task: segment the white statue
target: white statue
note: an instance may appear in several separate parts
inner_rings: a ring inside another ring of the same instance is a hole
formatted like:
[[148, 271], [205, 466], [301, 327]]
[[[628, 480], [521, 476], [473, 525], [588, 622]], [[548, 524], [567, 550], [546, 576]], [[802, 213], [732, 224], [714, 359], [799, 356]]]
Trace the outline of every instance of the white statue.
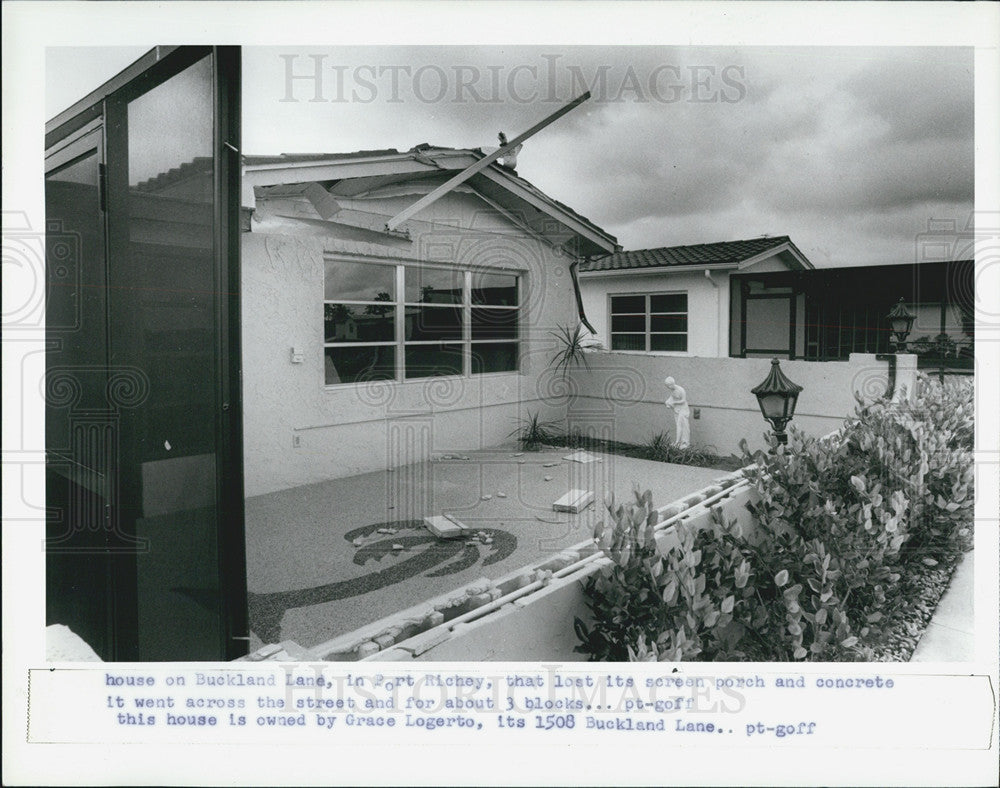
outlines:
[[667, 377], [664, 382], [670, 393], [664, 404], [673, 411], [675, 422], [675, 438], [674, 445], [680, 448], [687, 448], [690, 444], [690, 427], [689, 423], [690, 409], [687, 402], [685, 390], [677, 384], [672, 377]]

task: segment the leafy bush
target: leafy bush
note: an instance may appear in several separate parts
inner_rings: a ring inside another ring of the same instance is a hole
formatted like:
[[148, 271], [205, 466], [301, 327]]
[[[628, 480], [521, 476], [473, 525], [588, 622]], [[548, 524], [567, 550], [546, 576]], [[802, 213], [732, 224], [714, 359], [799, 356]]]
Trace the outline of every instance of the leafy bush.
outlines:
[[917, 398], [901, 408], [899, 416], [916, 437], [919, 445], [919, 459], [914, 458], [907, 471], [911, 478], [911, 494], [914, 506], [909, 538], [904, 549], [904, 558], [908, 561], [920, 561], [928, 565], [953, 565], [972, 547], [974, 506], [974, 392], [971, 380], [967, 379], [948, 386], [921, 374]]
[[[870, 418], [847, 425], [841, 435], [827, 442], [809, 438], [796, 429], [790, 429], [788, 446], [775, 446], [771, 453], [759, 456], [745, 473], [757, 493], [750, 507], [760, 527], [761, 547], [776, 573], [786, 568], [794, 578], [792, 588], [816, 573], [814, 555], [830, 555], [826, 570], [836, 572], [832, 594], [841, 602], [845, 616], [859, 627], [879, 621], [901, 576], [898, 565], [900, 550], [905, 540], [909, 514], [908, 500], [898, 481], [899, 458], [912, 449], [906, 436], [891, 430], [891, 425]], [[819, 585], [826, 581], [822, 576], [813, 580]]]
[[596, 526], [594, 538], [611, 562], [587, 580], [585, 589], [594, 620], [593, 630], [580, 619], [575, 619], [575, 630], [582, 643], [574, 650], [590, 655], [591, 661], [623, 661], [629, 658], [629, 649], [643, 638], [654, 640], [665, 626], [659, 588], [658, 576], [662, 570], [662, 560], [657, 552], [654, 531], [658, 516], [653, 506], [651, 492], [640, 493], [636, 489], [634, 502], [616, 507], [613, 499], [605, 505], [611, 518], [610, 526], [600, 521]]
[[[921, 377], [919, 394], [912, 403], [862, 402], [838, 434], [818, 441], [791, 427], [787, 446], [770, 437], [770, 452], [751, 454], [743, 443], [746, 475], [756, 494], [748, 506], [758, 522], [753, 541], [745, 539], [736, 523], [725, 523], [715, 509], [712, 526], [697, 532], [679, 523], [675, 529], [678, 542], [661, 554], [652, 533], [656, 520], [650, 493], [636, 494], [635, 504], [609, 509], [610, 523], [597, 525], [594, 538], [613, 562], [586, 584], [595, 626], [576, 620], [581, 650], [596, 660], [841, 660], [869, 658], [872, 628], [903, 605], [904, 578], [926, 566], [955, 563], [971, 545], [973, 493], [971, 386], [953, 389]], [[664, 444], [654, 436], [647, 448]]]
[[[661, 555], [655, 551], [651, 528], [636, 528], [646, 507], [633, 506], [617, 513], [612, 528], [598, 527], [598, 541], [614, 563], [588, 582], [587, 590], [596, 623], [591, 631], [579, 618], [574, 624], [582, 643], [576, 650], [589, 654], [592, 660], [751, 660], [786, 660], [807, 658], [845, 659], [857, 656], [857, 642], [834, 588], [839, 573], [821, 544], [808, 544], [786, 533], [764, 545], [753, 545], [744, 539], [736, 522], [726, 524], [717, 510], [713, 511], [714, 526], [699, 531], [679, 523], [675, 529], [678, 542]], [[648, 492], [636, 500], [651, 501]], [[796, 563], [792, 558], [797, 549], [801, 556]]]

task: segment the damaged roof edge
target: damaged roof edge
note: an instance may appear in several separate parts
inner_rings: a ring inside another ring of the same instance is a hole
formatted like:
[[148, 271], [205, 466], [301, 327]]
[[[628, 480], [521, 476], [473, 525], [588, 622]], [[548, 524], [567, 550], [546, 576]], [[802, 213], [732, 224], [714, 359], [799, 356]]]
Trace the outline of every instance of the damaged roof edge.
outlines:
[[[385, 174], [395, 171], [428, 172], [462, 170], [472, 160], [481, 159], [485, 154], [479, 149], [438, 148], [424, 144], [404, 152], [393, 149], [386, 149], [337, 154], [283, 154], [276, 156], [243, 155], [243, 207], [255, 207], [254, 187], [312, 181], [341, 180]], [[492, 163], [482, 173], [521, 199], [526, 199], [599, 249], [609, 254], [622, 250], [616, 238], [571, 208], [546, 194], [518, 174]]]

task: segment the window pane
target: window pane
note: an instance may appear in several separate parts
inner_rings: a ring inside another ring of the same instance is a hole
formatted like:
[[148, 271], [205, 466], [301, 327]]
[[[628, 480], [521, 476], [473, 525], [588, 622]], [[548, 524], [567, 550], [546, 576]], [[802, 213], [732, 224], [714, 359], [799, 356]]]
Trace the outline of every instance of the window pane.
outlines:
[[360, 342], [393, 341], [395, 337], [395, 308], [391, 306], [331, 304], [324, 304], [324, 342]]
[[461, 271], [431, 268], [418, 268], [408, 267], [405, 271], [406, 290], [405, 299], [407, 303], [422, 303], [459, 304], [463, 302], [464, 282], [464, 273]]
[[670, 294], [668, 295], [654, 295], [650, 297], [650, 311], [654, 313], [661, 312], [687, 312], [687, 294]]
[[612, 334], [612, 350], [645, 350], [645, 335], [639, 334]]
[[472, 373], [477, 374], [508, 371], [516, 371], [518, 367], [519, 343], [495, 342], [497, 343], [478, 343], [472, 345]]
[[687, 315], [681, 315], [652, 315], [650, 319], [652, 332], [687, 332]]
[[651, 334], [650, 341], [651, 350], [656, 351], [686, 351], [687, 347], [687, 339], [686, 335], [680, 334]]
[[471, 312], [472, 316], [472, 339], [515, 339], [518, 335], [518, 309], [503, 309], [473, 308]]
[[611, 305], [612, 313], [616, 314], [629, 313], [645, 313], [645, 296], [615, 296], [611, 298]]
[[374, 380], [391, 380], [395, 378], [395, 348], [391, 346], [342, 346], [344, 347], [325, 348], [325, 380], [327, 385]]
[[786, 352], [789, 347], [789, 328], [791, 317], [791, 301], [784, 297], [776, 298], [754, 298], [746, 300], [746, 350], [772, 350]]
[[[45, 354], [47, 374], [59, 374], [58, 368], [74, 370], [77, 396], [63, 400], [47, 398], [45, 418], [46, 448], [67, 457], [74, 466], [92, 478], [108, 478], [117, 471], [111, 451], [97, 447], [113, 445], [109, 439], [113, 415], [107, 411], [108, 358], [105, 329], [107, 288], [98, 182], [98, 155], [92, 147], [87, 154], [72, 164], [46, 176], [46, 336], [51, 342]], [[46, 461], [47, 545], [60, 547], [46, 552], [46, 621], [67, 624], [105, 660], [114, 660], [105, 602], [114, 592], [106, 549], [111, 542], [105, 518], [107, 495], [101, 488], [86, 489], [73, 479], [72, 466], [60, 463], [52, 453]], [[99, 132], [89, 134], [89, 141], [99, 141]], [[85, 421], [79, 417], [86, 412], [92, 415]], [[107, 417], [94, 419], [94, 415], [103, 412]]]
[[500, 306], [513, 306], [518, 305], [518, 277], [514, 275], [492, 273], [474, 272], [473, 276], [472, 293], [472, 303], [476, 304]]
[[462, 309], [458, 307], [412, 307], [406, 307], [406, 340], [411, 341], [444, 340], [462, 340]]
[[325, 264], [325, 300], [377, 301], [395, 301], [395, 266], [327, 260]]
[[629, 315], [625, 316], [619, 315], [613, 315], [611, 323], [613, 331], [619, 332], [623, 331], [636, 332], [644, 332], [646, 328], [646, 319], [644, 315]]
[[405, 349], [405, 377], [408, 379], [434, 376], [459, 375], [463, 374], [463, 354], [461, 345], [440, 343], [431, 345], [408, 345]]

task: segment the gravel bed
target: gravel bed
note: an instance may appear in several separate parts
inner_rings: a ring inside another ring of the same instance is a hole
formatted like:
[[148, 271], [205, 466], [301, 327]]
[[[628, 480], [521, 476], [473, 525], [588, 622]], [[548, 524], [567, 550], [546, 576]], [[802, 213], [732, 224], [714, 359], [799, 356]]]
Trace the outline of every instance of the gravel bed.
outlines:
[[888, 618], [877, 641], [870, 633], [867, 639], [872, 652], [869, 661], [878, 662], [908, 662], [928, 625], [941, 598], [948, 588], [957, 565], [928, 567], [915, 561], [906, 571], [899, 592], [904, 602]]

